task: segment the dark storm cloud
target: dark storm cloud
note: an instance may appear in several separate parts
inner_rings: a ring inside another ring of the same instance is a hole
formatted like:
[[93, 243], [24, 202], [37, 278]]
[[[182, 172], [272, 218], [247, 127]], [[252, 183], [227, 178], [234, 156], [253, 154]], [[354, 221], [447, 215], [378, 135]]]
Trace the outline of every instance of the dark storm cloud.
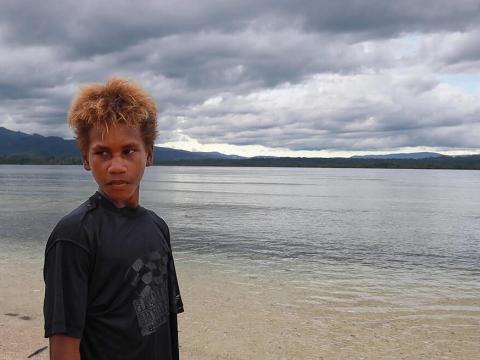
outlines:
[[[175, 140], [179, 131], [204, 143], [223, 142], [243, 145], [258, 144], [296, 149], [371, 149], [392, 146], [472, 146], [472, 134], [478, 134], [476, 98], [439, 83], [437, 74], [443, 72], [478, 71], [480, 64], [480, 48], [477, 41], [480, 29], [480, 3], [476, 1], [419, 0], [395, 1], [375, 0], [315, 1], [253, 0], [231, 1], [210, 0], [144, 1], [4, 1], [0, 4], [0, 125], [17, 127], [21, 131], [68, 135], [65, 117], [70, 100], [80, 83], [104, 80], [115, 74], [135, 79], [154, 94], [162, 111], [159, 120], [162, 141]], [[443, 129], [453, 129], [454, 139], [449, 138]]]
[[228, 2], [213, 0], [198, 2], [180, 0], [170, 1], [143, 1], [139, 2], [127, 1], [59, 1], [48, 0], [40, 2], [32, 1], [28, 7], [25, 2], [11, 1], [3, 1], [0, 18], [4, 26], [4, 36], [10, 43], [28, 45], [36, 44], [61, 46], [73, 56], [89, 56], [113, 52], [144, 41], [150, 38], [159, 38], [173, 34], [211, 29], [225, 31], [233, 30], [243, 25], [256, 11], [255, 2], [251, 1]]
[[24, 2], [3, 0], [0, 18], [6, 29], [6, 37], [13, 43], [62, 45], [68, 48], [81, 50], [88, 54], [104, 53], [143, 41], [149, 38], [157, 38], [180, 33], [199, 31], [210, 31], [231, 32], [252, 24], [264, 27], [285, 26], [292, 23], [313, 31], [356, 34], [367, 33], [371, 36], [390, 36], [407, 32], [426, 32], [456, 30], [464, 30], [479, 23], [480, 3], [474, 0], [414, 0], [396, 1], [374, 0], [341, 0], [333, 2], [328, 0], [294, 1], [266, 0], [262, 1], [244, 0], [231, 1], [211, 0], [196, 2], [187, 0], [163, 1], [73, 1], [69, 0], [60, 2], [51, 0]]
[[288, 7], [292, 12], [301, 14], [308, 28], [316, 30], [326, 30], [334, 32], [363, 34], [367, 34], [370, 38], [374, 36], [394, 36], [399, 33], [428, 32], [459, 30], [464, 30], [477, 25], [480, 18], [480, 4], [477, 0], [457, 1], [453, 2], [449, 0], [410, 0], [398, 1], [370, 0], [366, 1], [358, 0], [343, 0], [338, 1], [309, 1], [303, 2], [297, 7], [298, 2], [290, 2]]

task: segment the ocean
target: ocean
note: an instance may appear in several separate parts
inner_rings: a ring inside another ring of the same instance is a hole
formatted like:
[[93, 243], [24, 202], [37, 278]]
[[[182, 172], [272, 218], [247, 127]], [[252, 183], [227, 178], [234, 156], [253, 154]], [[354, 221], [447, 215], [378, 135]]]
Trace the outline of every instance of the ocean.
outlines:
[[[480, 171], [351, 169], [180, 167], [162, 167], [147, 168], [142, 184], [140, 205], [158, 212], [169, 225], [180, 288], [186, 311], [179, 316], [181, 354], [184, 359], [361, 359], [476, 358], [480, 349]], [[19, 359], [48, 344], [42, 337], [43, 318], [42, 313], [43, 292], [42, 271], [44, 247], [51, 230], [61, 217], [75, 208], [97, 190], [89, 172], [78, 166], [26, 166], [0, 165], [0, 337], [0, 359]]]
[[[259, 275], [293, 281], [313, 290], [327, 283], [342, 285], [342, 292], [363, 299], [381, 301], [400, 308], [407, 306], [421, 306], [423, 300], [441, 296], [470, 299], [480, 296], [480, 171], [353, 169], [185, 167], [164, 167], [147, 168], [141, 190], [141, 205], [157, 212], [170, 226], [175, 257], [182, 261], [189, 261], [248, 277]], [[0, 170], [0, 267], [22, 259], [42, 259], [44, 245], [53, 227], [60, 218], [80, 204], [97, 189], [89, 173], [79, 166], [27, 166], [1, 165]], [[324, 294], [318, 294], [308, 299], [314, 305], [325, 300]], [[348, 311], [370, 311], [372, 307], [352, 306]], [[442, 310], [450, 310], [452, 304], [447, 303]], [[464, 305], [472, 311], [471, 301]]]

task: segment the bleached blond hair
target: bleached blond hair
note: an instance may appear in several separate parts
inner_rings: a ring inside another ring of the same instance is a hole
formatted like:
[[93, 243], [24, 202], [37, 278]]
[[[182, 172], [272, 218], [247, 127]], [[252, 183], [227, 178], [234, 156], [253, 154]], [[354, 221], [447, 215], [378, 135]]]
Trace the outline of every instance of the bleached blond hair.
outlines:
[[68, 116], [68, 123], [75, 133], [82, 155], [85, 156], [88, 151], [89, 141], [89, 133], [92, 128], [99, 128], [108, 133], [108, 127], [121, 123], [125, 124], [130, 127], [139, 127], [146, 147], [153, 146], [157, 135], [157, 109], [155, 101], [144, 89], [137, 84], [122, 78], [113, 77], [104, 84], [100, 83], [88, 84], [81, 87], [79, 92], [71, 104]]

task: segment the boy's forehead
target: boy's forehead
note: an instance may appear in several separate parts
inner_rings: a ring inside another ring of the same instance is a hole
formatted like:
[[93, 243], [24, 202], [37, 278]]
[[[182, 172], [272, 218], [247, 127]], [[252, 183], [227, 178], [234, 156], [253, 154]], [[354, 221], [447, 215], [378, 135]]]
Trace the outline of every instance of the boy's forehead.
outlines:
[[133, 127], [128, 126], [123, 124], [117, 124], [117, 125], [102, 127], [93, 127], [89, 132], [89, 143], [90, 147], [99, 146], [122, 146], [128, 144], [143, 144], [143, 140], [141, 132], [139, 126]]

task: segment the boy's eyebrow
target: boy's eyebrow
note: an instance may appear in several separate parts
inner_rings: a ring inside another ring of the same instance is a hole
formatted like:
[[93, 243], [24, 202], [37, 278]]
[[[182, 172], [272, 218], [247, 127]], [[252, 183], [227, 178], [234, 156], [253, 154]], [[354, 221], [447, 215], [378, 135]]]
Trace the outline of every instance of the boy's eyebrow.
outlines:
[[109, 147], [104, 145], [98, 144], [97, 144], [93, 146], [92, 149], [93, 150], [102, 150], [109, 149]]
[[[91, 148], [94, 150], [101, 150], [110, 149], [109, 146], [104, 145], [100, 144], [96, 144]], [[130, 143], [122, 145], [122, 148], [124, 148], [139, 147], [140, 145], [140, 144], [136, 142], [130, 142]]]
[[121, 147], [125, 148], [138, 147], [139, 145], [140, 144], [136, 142], [133, 142], [126, 144]]

